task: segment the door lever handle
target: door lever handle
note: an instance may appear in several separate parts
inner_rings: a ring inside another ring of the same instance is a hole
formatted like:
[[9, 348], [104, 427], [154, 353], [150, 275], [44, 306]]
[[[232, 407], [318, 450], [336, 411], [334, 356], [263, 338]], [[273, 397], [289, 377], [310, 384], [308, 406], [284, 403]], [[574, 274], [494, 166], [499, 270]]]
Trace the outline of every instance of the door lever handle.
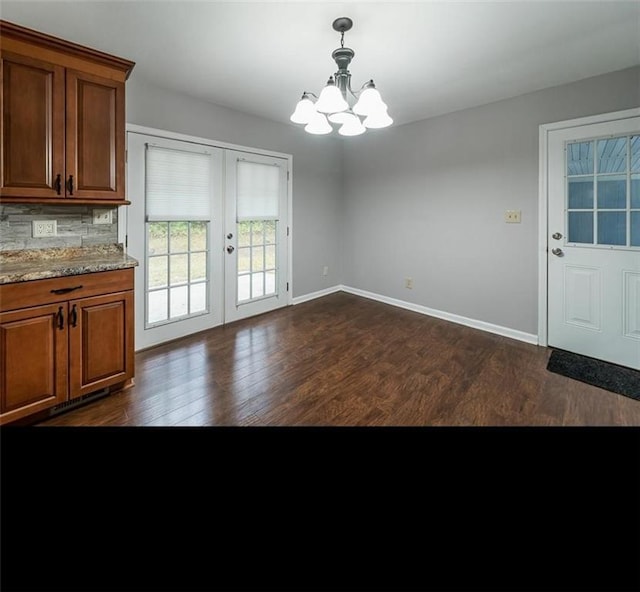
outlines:
[[235, 250], [233, 246], [231, 245], [229, 245], [226, 249], [229, 254], [233, 253], [234, 249]]
[[562, 249], [558, 248], [553, 248], [552, 251], [552, 253], [556, 256], [560, 257], [564, 256]]

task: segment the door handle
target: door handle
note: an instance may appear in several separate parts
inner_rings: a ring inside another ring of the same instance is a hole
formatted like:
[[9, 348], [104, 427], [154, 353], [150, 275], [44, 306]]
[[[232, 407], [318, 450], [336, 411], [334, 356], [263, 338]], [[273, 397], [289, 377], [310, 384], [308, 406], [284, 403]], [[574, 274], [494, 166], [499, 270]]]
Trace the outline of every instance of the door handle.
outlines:
[[58, 329], [62, 330], [64, 327], [64, 318], [63, 307], [59, 307], [57, 314], [56, 314], [58, 326]]
[[229, 245], [226, 249], [229, 254], [233, 253], [234, 249], [235, 250], [233, 246], [231, 245]]
[[565, 256], [561, 248], [553, 248], [552, 251], [553, 254], [559, 257]]
[[72, 310], [70, 314], [70, 323], [71, 327], [76, 327], [77, 323], [77, 311], [76, 304], [74, 304], [72, 308]]
[[56, 193], [57, 191], [57, 195], [61, 195], [62, 186], [61, 175], [62, 174], [58, 174], [56, 177], [55, 184], [54, 182]]
[[68, 184], [69, 194], [70, 196], [73, 195], [74, 186], [73, 179], [73, 175], [70, 175]]

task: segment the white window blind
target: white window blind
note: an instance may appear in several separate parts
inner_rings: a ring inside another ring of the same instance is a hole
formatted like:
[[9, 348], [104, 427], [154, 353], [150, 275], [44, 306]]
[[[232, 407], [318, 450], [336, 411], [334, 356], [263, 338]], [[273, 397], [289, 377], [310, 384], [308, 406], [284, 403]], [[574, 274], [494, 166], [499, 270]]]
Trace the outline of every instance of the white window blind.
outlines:
[[186, 151], [147, 144], [146, 157], [146, 221], [172, 221], [176, 220], [207, 221], [211, 219], [212, 184], [211, 159], [210, 154]]
[[238, 160], [237, 165], [237, 221], [252, 220], [277, 220], [279, 216], [280, 166], [269, 165], [248, 161]]

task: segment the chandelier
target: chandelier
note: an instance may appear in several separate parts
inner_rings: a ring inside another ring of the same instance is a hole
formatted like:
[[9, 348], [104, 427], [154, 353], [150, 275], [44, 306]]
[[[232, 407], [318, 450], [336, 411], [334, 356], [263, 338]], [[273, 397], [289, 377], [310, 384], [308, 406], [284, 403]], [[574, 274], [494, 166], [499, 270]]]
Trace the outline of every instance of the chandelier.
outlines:
[[[341, 47], [334, 50], [331, 54], [339, 69], [330, 78], [318, 97], [313, 93], [305, 91], [290, 118], [292, 122], [305, 125], [305, 132], [319, 135], [331, 133], [333, 129], [329, 122], [340, 125], [338, 132], [344, 136], [354, 136], [362, 134], [368, 129], [384, 128], [392, 124], [394, 120], [387, 114], [387, 106], [382, 100], [373, 80], [369, 80], [357, 91], [351, 90], [351, 74], [348, 67], [355, 54], [353, 50], [344, 46], [344, 33], [352, 28], [353, 22], [349, 17], [339, 17], [333, 23], [333, 29], [341, 33]], [[349, 100], [353, 103], [355, 98], [355, 104], [351, 107]], [[315, 102], [311, 99], [311, 95], [316, 98]]]

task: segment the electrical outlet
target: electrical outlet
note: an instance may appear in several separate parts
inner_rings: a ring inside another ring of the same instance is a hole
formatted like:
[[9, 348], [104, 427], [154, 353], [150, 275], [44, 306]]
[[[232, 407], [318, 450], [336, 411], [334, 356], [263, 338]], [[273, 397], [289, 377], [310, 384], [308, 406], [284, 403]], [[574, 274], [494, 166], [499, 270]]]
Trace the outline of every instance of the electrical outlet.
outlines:
[[323, 269], [322, 275], [327, 277], [329, 270], [328, 266], [324, 266]]
[[93, 208], [93, 224], [96, 225], [108, 224], [112, 224], [112, 211], [113, 210], [109, 209]]
[[32, 235], [34, 238], [39, 237], [52, 237], [57, 235], [57, 220], [45, 220], [43, 221], [32, 221]]
[[405, 288], [410, 289], [414, 288], [413, 287], [413, 278], [408, 277], [406, 278], [405, 279]]
[[521, 211], [519, 210], [509, 210], [505, 211], [505, 222], [508, 223], [520, 223], [521, 221]]

